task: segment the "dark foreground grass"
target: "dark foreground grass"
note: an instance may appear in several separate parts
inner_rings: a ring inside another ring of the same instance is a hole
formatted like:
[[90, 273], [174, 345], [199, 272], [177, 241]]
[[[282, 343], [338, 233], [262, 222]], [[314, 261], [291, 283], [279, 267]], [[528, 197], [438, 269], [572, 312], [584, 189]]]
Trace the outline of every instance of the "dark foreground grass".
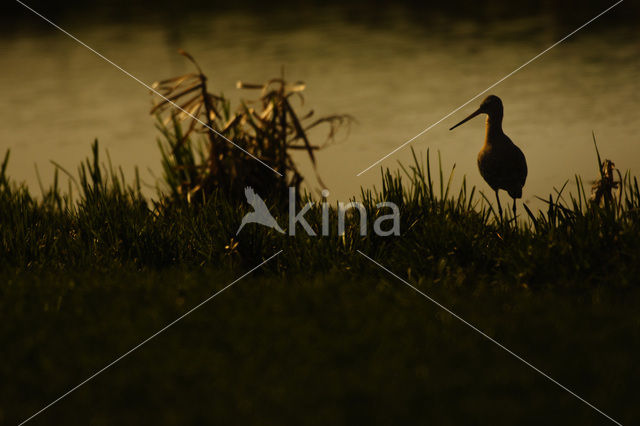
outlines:
[[[325, 275], [256, 273], [240, 282], [33, 420], [33, 424], [157, 424], [161, 425], [210, 424], [424, 424], [457, 425], [463, 424], [592, 425], [607, 424], [604, 418], [394, 279], [360, 275], [346, 270]], [[2, 361], [0, 365], [0, 424], [18, 423], [234, 279], [235, 275], [218, 271], [173, 269], [164, 271], [96, 273], [24, 273], [4, 282], [0, 294]], [[445, 278], [440, 282], [423, 282], [420, 287], [624, 424], [634, 424], [640, 417], [635, 390], [640, 374], [637, 364], [640, 336], [637, 310], [640, 294], [636, 291], [623, 297], [614, 291], [602, 289], [577, 296], [574, 292], [456, 288], [454, 279]]]
[[[455, 192], [442, 173], [433, 180], [429, 160], [418, 160], [401, 175], [384, 172], [381, 192], [364, 190], [361, 198], [369, 214], [369, 234], [360, 237], [357, 218], [348, 219], [345, 235], [338, 235], [335, 209], [331, 210], [331, 236], [309, 238], [300, 227], [295, 236], [286, 236], [251, 224], [235, 235], [247, 206], [213, 193], [203, 203], [191, 204], [174, 199], [147, 200], [113, 168], [99, 165], [98, 148], [73, 179], [70, 190], [61, 190], [56, 183], [39, 198], [9, 180], [2, 166], [0, 185], [0, 424], [18, 423], [228, 283], [281, 249], [277, 258], [37, 418], [33, 424], [431, 424], [606, 424], [605, 419], [441, 310], [358, 254], [359, 249], [446, 305], [624, 424], [634, 424], [640, 417], [634, 394], [640, 375], [636, 362], [639, 352], [640, 194], [636, 180], [628, 175], [619, 180], [618, 191], [598, 205], [591, 203], [578, 178], [578, 195], [552, 194], [546, 210], [514, 222], [500, 222], [478, 192], [464, 184]], [[398, 203], [401, 213], [401, 236], [379, 238], [371, 233], [374, 217], [389, 213], [374, 206], [381, 200]], [[305, 217], [319, 233], [322, 208], [315, 206]], [[280, 224], [286, 226], [288, 213], [280, 205], [271, 206]]]

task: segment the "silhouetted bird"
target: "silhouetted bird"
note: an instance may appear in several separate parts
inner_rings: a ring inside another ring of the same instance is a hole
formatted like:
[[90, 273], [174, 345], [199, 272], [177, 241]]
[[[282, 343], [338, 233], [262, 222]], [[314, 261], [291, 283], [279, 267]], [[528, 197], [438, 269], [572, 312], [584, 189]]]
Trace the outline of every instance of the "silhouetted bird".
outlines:
[[247, 186], [245, 189], [245, 196], [249, 204], [253, 207], [254, 211], [246, 214], [243, 218], [240, 226], [236, 234], [237, 236], [246, 223], [258, 223], [277, 230], [278, 232], [283, 233], [284, 232], [270, 213], [264, 201], [256, 194], [252, 188]]
[[484, 100], [476, 111], [450, 129], [450, 131], [476, 116], [483, 113], [488, 115], [486, 122], [486, 135], [484, 145], [478, 155], [478, 165], [480, 173], [484, 179], [495, 192], [500, 216], [502, 219], [502, 212], [498, 192], [502, 188], [513, 198], [513, 212], [515, 218], [516, 210], [516, 199], [522, 197], [522, 189], [525, 183], [527, 175], [527, 166], [525, 156], [521, 151], [502, 130], [503, 106], [501, 99], [494, 95], [490, 95]]

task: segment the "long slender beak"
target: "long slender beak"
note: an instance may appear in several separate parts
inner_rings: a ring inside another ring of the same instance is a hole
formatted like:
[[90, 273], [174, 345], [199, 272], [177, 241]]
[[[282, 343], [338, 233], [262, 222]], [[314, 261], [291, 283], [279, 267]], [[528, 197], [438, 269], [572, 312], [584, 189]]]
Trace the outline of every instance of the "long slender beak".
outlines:
[[460, 122], [449, 129], [450, 130], [452, 130], [468, 121], [478, 115], [481, 114], [481, 110], [479, 109], [478, 109]]

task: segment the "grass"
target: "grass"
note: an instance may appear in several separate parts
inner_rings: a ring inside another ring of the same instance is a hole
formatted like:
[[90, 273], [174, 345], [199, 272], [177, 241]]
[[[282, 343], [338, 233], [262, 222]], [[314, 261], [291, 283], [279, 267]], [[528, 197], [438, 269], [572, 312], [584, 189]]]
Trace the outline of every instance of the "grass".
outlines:
[[[323, 274], [260, 274], [248, 277], [35, 419], [32, 424], [104, 424], [140, 422], [167, 425], [215, 423], [226, 424], [345, 424], [434, 423], [447, 425], [477, 423], [505, 424], [606, 424], [602, 417], [395, 280], [376, 276], [371, 270], [365, 275], [349, 271]], [[22, 273], [5, 281], [0, 290], [1, 336], [10, 345], [3, 345], [0, 369], [0, 423], [15, 425], [234, 279], [234, 275], [217, 270], [174, 268], [162, 271], [115, 271], [103, 275], [92, 272], [54, 273]], [[457, 287], [454, 276], [423, 282], [418, 286], [624, 424], [633, 424], [639, 415], [634, 391], [639, 375], [636, 363], [640, 333], [636, 310], [640, 294], [623, 297], [607, 288], [582, 296], [564, 291], [495, 290]]]
[[[438, 308], [358, 254], [361, 250], [436, 299], [624, 424], [640, 419], [633, 389], [640, 377], [635, 361], [639, 355], [640, 193], [636, 177], [620, 174], [596, 149], [600, 178], [591, 197], [578, 176], [575, 195], [563, 188], [544, 198], [547, 208], [535, 213], [525, 206], [519, 219], [500, 220], [483, 194], [463, 181], [458, 188], [428, 153], [396, 171], [382, 170], [382, 187], [362, 190], [360, 197], [369, 218], [367, 235], [361, 236], [357, 217], [348, 218], [344, 235], [337, 234], [337, 208], [330, 206], [330, 236], [310, 238], [301, 228], [291, 237], [251, 223], [235, 235], [247, 205], [232, 189], [211, 184], [226, 176], [198, 166], [207, 162], [206, 148], [197, 161], [197, 144], [186, 138], [176, 116], [170, 116], [171, 131], [161, 122], [166, 186], [154, 201], [141, 195], [139, 179], [126, 183], [121, 170], [102, 160], [97, 140], [88, 159], [73, 173], [58, 167], [52, 185], [37, 196], [7, 175], [8, 151], [0, 168], [0, 407], [0, 424], [17, 424], [280, 249], [281, 255], [35, 419], [33, 423], [76, 424], [150, 423], [168, 425], [219, 423], [303, 424], [478, 423], [503, 424], [603, 424], [604, 418]], [[374, 219], [386, 213], [375, 206], [382, 201], [396, 202], [401, 212], [401, 236], [381, 237], [371, 232]], [[300, 194], [299, 205], [316, 201], [305, 217], [319, 235], [323, 208], [310, 194]], [[289, 222], [282, 192], [266, 198], [280, 225]], [[69, 187], [60, 187], [61, 174], [67, 178]], [[291, 168], [290, 182], [300, 182]]]
[[[35, 419], [33, 424], [105, 424], [138, 422], [170, 425], [225, 423], [316, 424], [390, 423], [603, 424], [604, 418], [502, 351], [357, 254], [361, 249], [621, 422], [631, 423], [640, 417], [632, 395], [640, 375], [636, 366], [640, 328], [637, 315], [640, 249], [637, 181], [627, 174], [597, 203], [591, 201], [578, 177], [579, 193], [575, 197], [560, 191], [549, 198], [547, 209], [517, 221], [500, 222], [482, 196], [463, 182], [457, 192], [440, 167], [435, 180], [429, 154], [397, 172], [384, 171], [381, 190], [363, 190], [361, 198], [371, 219], [380, 213], [374, 205], [381, 200], [395, 201], [402, 211], [401, 237], [360, 236], [358, 220], [348, 220], [345, 235], [336, 235], [336, 211], [332, 208], [330, 237], [284, 236], [253, 224], [234, 235], [246, 206], [216, 191], [199, 204], [171, 196], [154, 201], [143, 198], [138, 184], [127, 185], [118, 169], [101, 163], [97, 141], [90, 156], [63, 191], [56, 180], [39, 198], [6, 176], [7, 153], [0, 172], [0, 307], [2, 344], [0, 370], [0, 425], [18, 423], [278, 250], [284, 253]], [[318, 205], [305, 216], [316, 228], [322, 221]], [[286, 223], [286, 213], [276, 204], [270, 206], [281, 224]], [[611, 182], [601, 178], [597, 191]]]
[[[303, 113], [294, 106], [296, 101], [304, 105], [303, 92], [306, 86], [303, 82], [287, 83], [283, 70], [280, 77], [271, 79], [264, 84], [236, 83], [239, 89], [259, 91], [259, 99], [241, 101], [236, 111], [232, 110], [231, 101], [222, 94], [216, 95], [208, 91], [208, 79], [192, 56], [182, 50], [178, 51], [195, 66], [197, 72], [174, 77], [154, 83], [154, 88], [164, 96], [150, 111], [158, 117], [158, 129], [162, 136], [159, 144], [163, 157], [164, 178], [169, 196], [189, 202], [203, 202], [216, 191], [224, 194], [229, 198], [244, 199], [244, 187], [249, 186], [273, 200], [286, 198], [288, 187], [294, 187], [299, 194], [303, 178], [292, 159], [291, 150], [306, 150], [319, 182], [323, 182], [316, 172], [315, 152], [334, 139], [341, 127], [348, 127], [353, 120], [351, 116], [343, 114], [315, 117], [313, 109]], [[312, 144], [307, 132], [322, 125], [329, 127], [324, 145]], [[193, 137], [199, 133], [206, 135], [205, 139]]]
[[[53, 185], [40, 197], [33, 196], [26, 187], [13, 183], [6, 174], [7, 154], [0, 178], [0, 267], [3, 271], [96, 269], [105, 270], [120, 268], [135, 270], [206, 266], [242, 271], [281, 249], [286, 253], [266, 269], [276, 272], [299, 272], [341, 270], [347, 267], [367, 271], [371, 267], [356, 251], [361, 250], [376, 259], [381, 259], [396, 272], [420, 279], [455, 276], [461, 285], [498, 284], [508, 286], [574, 286], [586, 288], [602, 285], [624, 288], [635, 285], [640, 272], [640, 195], [636, 179], [627, 174], [620, 180], [612, 199], [596, 204], [590, 200], [580, 178], [576, 178], [579, 193], [575, 196], [561, 191], [549, 196], [547, 209], [517, 222], [498, 220], [491, 207], [474, 188], [467, 188], [465, 180], [455, 194], [451, 181], [439, 168], [435, 181], [429, 155], [394, 173], [387, 170], [383, 173], [381, 190], [363, 190], [360, 198], [368, 211], [368, 235], [360, 237], [357, 217], [348, 218], [344, 235], [338, 235], [336, 206], [330, 208], [331, 233], [326, 237], [310, 237], [300, 228], [294, 237], [285, 236], [258, 225], [249, 225], [236, 237], [242, 215], [250, 209], [244, 202], [228, 197], [220, 191], [212, 191], [204, 202], [194, 205], [181, 198], [163, 197], [155, 201], [144, 199], [138, 184], [128, 185], [120, 172], [111, 165], [101, 164], [97, 141], [91, 157], [80, 167], [69, 191], [59, 189], [57, 174]], [[388, 212], [375, 208], [379, 201], [394, 201], [401, 210], [401, 237], [378, 237], [372, 231], [373, 219]], [[305, 216], [319, 234], [322, 212], [319, 202]], [[270, 207], [280, 224], [288, 223], [288, 211], [275, 201]], [[306, 194], [299, 200], [301, 205], [314, 198]]]

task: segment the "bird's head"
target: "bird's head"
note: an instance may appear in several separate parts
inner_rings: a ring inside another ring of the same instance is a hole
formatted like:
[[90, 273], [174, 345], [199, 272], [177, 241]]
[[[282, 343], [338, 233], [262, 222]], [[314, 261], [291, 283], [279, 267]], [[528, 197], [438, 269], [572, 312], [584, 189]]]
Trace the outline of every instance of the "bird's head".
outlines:
[[502, 102], [500, 98], [494, 95], [488, 95], [482, 102], [479, 108], [467, 117], [457, 124], [448, 130], [452, 130], [457, 127], [463, 124], [476, 116], [482, 114], [486, 114], [490, 116], [501, 116], [503, 112], [503, 107]]

